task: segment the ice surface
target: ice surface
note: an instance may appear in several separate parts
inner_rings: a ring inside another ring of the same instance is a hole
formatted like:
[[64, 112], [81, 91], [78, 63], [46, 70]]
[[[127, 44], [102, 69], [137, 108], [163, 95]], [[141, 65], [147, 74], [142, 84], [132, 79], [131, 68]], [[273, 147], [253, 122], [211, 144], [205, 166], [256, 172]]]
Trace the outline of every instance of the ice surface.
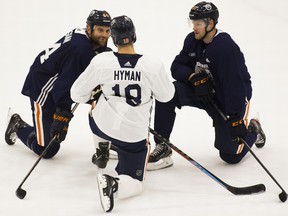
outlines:
[[[171, 62], [182, 46], [184, 37], [192, 30], [187, 27], [188, 11], [198, 1], [186, 0], [177, 1], [171, 0], [148, 0], [142, 1], [138, 0], [60, 1], [31, 1], [1, 0], [0, 14], [1, 42], [1, 100], [0, 131], [3, 136], [0, 147], [0, 216], [26, 215], [31, 216], [81, 216], [104, 215], [100, 203], [97, 189], [95, 168], [91, 161], [91, 157], [94, 152], [93, 142], [88, 124], [87, 114], [89, 107], [85, 105], [79, 107], [69, 129], [69, 133], [57, 156], [51, 160], [42, 159], [23, 186], [28, 193], [22, 201], [15, 196], [15, 191], [38, 157], [18, 141], [14, 146], [7, 146], [4, 139], [7, 111], [10, 106], [31, 124], [30, 101], [19, 93], [30, 66], [39, 52], [56, 41], [67, 32], [76, 27], [84, 27], [86, 18], [92, 9], [106, 9], [113, 17], [124, 14], [130, 16], [136, 25], [137, 35], [136, 49], [140, 53], [158, 56], [165, 64], [168, 74]], [[224, 181], [234, 186], [246, 186], [264, 182], [268, 191], [255, 195], [235, 196], [223, 188], [176, 153], [173, 154], [174, 166], [168, 169], [146, 173], [145, 191], [140, 196], [125, 200], [116, 200], [115, 207], [109, 215], [151, 215], [155, 216], [166, 215], [225, 216], [262, 215], [288, 215], [288, 202], [282, 204], [277, 196], [281, 191], [250, 154], [238, 165], [227, 165], [219, 159], [217, 150], [213, 146], [214, 135], [211, 121], [203, 111], [188, 107], [178, 111], [174, 130], [171, 138], [171, 142]], [[254, 91], [250, 115], [252, 118], [258, 111], [267, 137], [267, 145], [262, 149], [252, 148], [264, 164], [284, 188], [288, 191], [287, 156], [288, 149], [287, 120], [288, 101], [287, 72], [287, 25], [288, 19], [287, 10], [288, 2], [284, 0], [267, 1], [253, 0], [214, 0], [220, 11], [219, 28], [228, 32], [240, 46], [246, 58], [246, 62], [252, 77]], [[107, 173], [114, 174], [115, 160], [108, 164]], [[108, 44], [115, 50], [111, 40]]]

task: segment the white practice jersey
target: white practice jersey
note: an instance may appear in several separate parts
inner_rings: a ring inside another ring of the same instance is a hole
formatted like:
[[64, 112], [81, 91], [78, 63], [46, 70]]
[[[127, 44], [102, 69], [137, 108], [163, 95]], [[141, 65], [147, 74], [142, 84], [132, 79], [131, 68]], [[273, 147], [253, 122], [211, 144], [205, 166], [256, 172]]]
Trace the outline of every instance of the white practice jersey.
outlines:
[[82, 103], [89, 101], [92, 91], [96, 86], [100, 85], [103, 92], [96, 106], [92, 111], [93, 117], [95, 122], [102, 132], [109, 136], [122, 141], [129, 142], [137, 142], [147, 138], [153, 97], [161, 102], [167, 102], [173, 98], [174, 94], [174, 86], [168, 76], [163, 64], [157, 59], [143, 55], [137, 55], [120, 54], [113, 52], [105, 52], [94, 57], [84, 72], [80, 75], [71, 88], [71, 97], [75, 102]]

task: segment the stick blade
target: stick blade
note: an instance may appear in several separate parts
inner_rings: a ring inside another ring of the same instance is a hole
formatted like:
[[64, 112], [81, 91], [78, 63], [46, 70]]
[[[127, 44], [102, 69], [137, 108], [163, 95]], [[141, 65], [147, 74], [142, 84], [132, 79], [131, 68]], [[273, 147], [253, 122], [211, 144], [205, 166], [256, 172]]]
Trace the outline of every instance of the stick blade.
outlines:
[[264, 192], [266, 191], [266, 188], [264, 184], [256, 184], [258, 185], [254, 185], [245, 187], [228, 187], [228, 190], [234, 194], [237, 195], [246, 195], [255, 193]]
[[19, 187], [19, 189], [18, 187], [15, 193], [16, 195], [19, 199], [23, 199], [26, 195], [26, 191]]

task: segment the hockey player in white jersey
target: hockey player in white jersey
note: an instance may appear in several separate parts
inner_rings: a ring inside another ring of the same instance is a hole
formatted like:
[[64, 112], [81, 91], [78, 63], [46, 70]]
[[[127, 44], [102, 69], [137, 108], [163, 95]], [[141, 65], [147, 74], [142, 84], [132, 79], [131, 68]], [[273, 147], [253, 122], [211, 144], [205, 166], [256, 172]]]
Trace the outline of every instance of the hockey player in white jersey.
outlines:
[[94, 136], [95, 145], [97, 146], [97, 154], [96, 163], [100, 171], [105, 168], [109, 158], [109, 154], [107, 150], [112, 142], [117, 148], [119, 160], [116, 169], [118, 176], [113, 177], [99, 172], [97, 176], [100, 197], [102, 206], [105, 212], [112, 211], [114, 204], [114, 197], [117, 193], [118, 198], [125, 198], [139, 194], [142, 190], [150, 147], [149, 148], [148, 132], [153, 98], [163, 102], [169, 101], [174, 95], [174, 87], [167, 74], [162, 63], [157, 59], [136, 53], [134, 49], [134, 43], [136, 40], [135, 28], [131, 19], [126, 16], [120, 16], [114, 18], [111, 22], [111, 34], [114, 44], [118, 47], [118, 52], [108, 52], [97, 55], [97, 58], [93, 58], [90, 64], [73, 85], [71, 89], [71, 97], [75, 102], [84, 103], [90, 99], [92, 91], [96, 87], [100, 85], [102, 92], [95, 107], [91, 112], [89, 117], [90, 126]]

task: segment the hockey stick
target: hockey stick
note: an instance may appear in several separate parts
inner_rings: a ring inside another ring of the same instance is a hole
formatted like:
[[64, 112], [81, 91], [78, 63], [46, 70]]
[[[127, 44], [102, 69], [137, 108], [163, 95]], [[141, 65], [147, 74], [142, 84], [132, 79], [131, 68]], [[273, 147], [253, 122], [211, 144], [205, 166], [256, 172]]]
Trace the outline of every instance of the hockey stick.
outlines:
[[149, 130], [155, 137], [169, 146], [175, 151], [191, 163], [195, 166], [214, 180], [226, 189], [235, 195], [243, 195], [261, 192], [261, 191], [265, 191], [266, 189], [264, 184], [260, 184], [244, 187], [235, 187], [228, 184], [223, 181], [209, 171], [201, 165], [186, 154], [168, 140], [152, 129], [150, 127]]
[[[34, 169], [38, 164], [40, 161], [44, 156], [48, 150], [52, 145], [54, 141], [57, 137], [56, 134], [50, 141], [47, 146], [38, 158], [37, 160], [32, 167], [25, 177], [22, 181], [20, 185], [18, 187], [15, 193], [16, 193], [16, 195], [19, 199], [23, 199], [26, 195], [27, 192], [23, 189], [21, 188], [24, 183], [30, 175]], [[73, 107], [71, 111], [72, 114], [76, 109], [78, 107], [79, 103], [76, 103]]]
[[[279, 187], [282, 191], [279, 195], [279, 199], [283, 202], [285, 202], [287, 199], [287, 194], [280, 184], [277, 181], [269, 171], [260, 160], [255, 154], [247, 143], [243, 138], [239, 137], [237, 138], [243, 143], [248, 150], [253, 156], [266, 172]], [[219, 113], [226, 122], [227, 120], [227, 118], [217, 105], [214, 103], [212, 103], [215, 108]]]

